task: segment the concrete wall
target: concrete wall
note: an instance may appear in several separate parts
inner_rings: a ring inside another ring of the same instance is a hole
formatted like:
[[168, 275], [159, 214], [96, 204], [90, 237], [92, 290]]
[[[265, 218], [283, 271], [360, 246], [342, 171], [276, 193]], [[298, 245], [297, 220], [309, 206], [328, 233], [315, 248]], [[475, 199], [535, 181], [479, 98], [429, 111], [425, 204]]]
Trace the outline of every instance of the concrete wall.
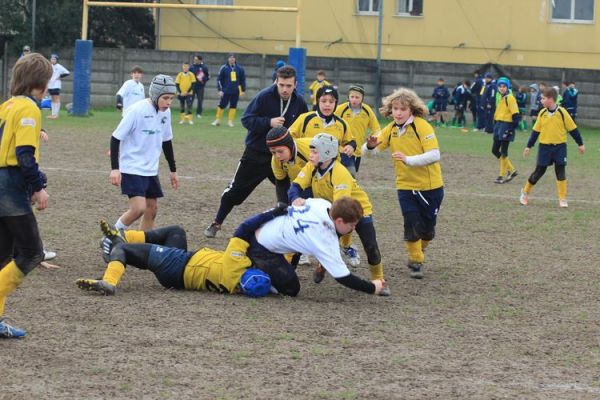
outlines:
[[[115, 94], [124, 80], [129, 79], [129, 71], [133, 65], [140, 64], [146, 72], [143, 80], [147, 90], [150, 79], [156, 74], [163, 73], [174, 75], [180, 70], [182, 61], [193, 59], [193, 52], [182, 52], [129, 49], [94, 49], [92, 75], [92, 107], [113, 106], [115, 102]], [[439, 77], [443, 77], [450, 86], [463, 79], [471, 79], [473, 71], [482, 66], [471, 64], [443, 63], [407, 61], [383, 61], [382, 91], [384, 95], [390, 93], [395, 87], [404, 86], [413, 88], [428, 102], [436, 81]], [[600, 71], [592, 70], [503, 66], [504, 70], [516, 84], [527, 84], [543, 81], [550, 85], [558, 85], [565, 79], [576, 81], [580, 92], [578, 123], [589, 126], [600, 126], [600, 116], [597, 112], [597, 108], [600, 103]], [[307, 85], [314, 80], [317, 70], [322, 69], [326, 71], [328, 80], [339, 86], [341, 94], [341, 99], [345, 99], [345, 91], [350, 83], [359, 83], [364, 85], [367, 93], [366, 102], [372, 105], [374, 101], [376, 66], [374, 60], [310, 57], [307, 61]], [[240, 103], [240, 108], [244, 108], [256, 92], [270, 83], [275, 62], [281, 56], [239, 55], [238, 62], [245, 67], [247, 78], [247, 93]], [[218, 103], [215, 76], [219, 68], [225, 61], [227, 55], [223, 53], [202, 53], [211, 75], [205, 94], [204, 108], [214, 109]], [[72, 76], [63, 81], [63, 105], [71, 101], [72, 87]], [[70, 70], [73, 65], [73, 49], [61, 51], [61, 63]], [[9, 65], [14, 65], [16, 57], [9, 60]]]

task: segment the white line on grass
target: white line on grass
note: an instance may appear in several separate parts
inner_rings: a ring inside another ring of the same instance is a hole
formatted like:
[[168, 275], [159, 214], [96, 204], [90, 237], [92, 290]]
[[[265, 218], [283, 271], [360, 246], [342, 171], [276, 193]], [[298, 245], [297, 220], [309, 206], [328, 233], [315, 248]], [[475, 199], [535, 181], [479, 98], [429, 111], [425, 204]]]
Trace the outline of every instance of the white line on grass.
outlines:
[[[445, 195], [448, 195], [460, 197], [470, 197], [492, 198], [510, 200], [518, 200], [518, 195], [507, 195], [487, 193], [479, 193], [459, 192], [444, 190]], [[53, 167], [44, 167], [43, 170], [62, 171], [71, 173], [90, 174], [95, 174], [104, 175], [108, 178], [109, 170], [93, 170]], [[207, 181], [230, 182], [232, 178], [216, 177], [213, 175], [208, 175], [204, 177], [200, 177], [180, 175], [179, 178], [186, 180], [202, 180]], [[375, 186], [365, 185], [363, 181], [361, 185], [369, 191], [395, 191], [392, 183], [392, 186]], [[600, 200], [574, 199], [569, 199], [569, 202], [578, 203], [597, 205], [600, 205]], [[558, 200], [553, 197], [541, 197], [535, 196], [536, 201], [551, 202], [555, 202]]]

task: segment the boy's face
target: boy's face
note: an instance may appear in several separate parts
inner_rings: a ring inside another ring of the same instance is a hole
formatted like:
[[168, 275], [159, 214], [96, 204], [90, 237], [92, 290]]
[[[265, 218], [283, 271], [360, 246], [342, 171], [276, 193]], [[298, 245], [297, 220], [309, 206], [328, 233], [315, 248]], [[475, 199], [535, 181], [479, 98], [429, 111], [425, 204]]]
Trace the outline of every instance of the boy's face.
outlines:
[[323, 74], [318, 74], [317, 76], [317, 80], [320, 82], [324, 80], [325, 80], [325, 75]]
[[336, 98], [331, 95], [324, 95], [319, 98], [319, 109], [323, 116], [328, 116], [332, 114], [333, 114], [336, 104]]
[[443, 81], [445, 80], [438, 80], [437, 82], [438, 86], [443, 86], [445, 82]]
[[334, 221], [335, 227], [338, 234], [343, 235], [347, 234], [353, 231], [357, 225], [358, 221], [352, 222], [346, 222], [340, 217], [341, 218], [336, 218]]
[[282, 100], [287, 101], [290, 97], [294, 90], [296, 86], [296, 80], [294, 77], [288, 78], [281, 78], [277, 77], [277, 88], [279, 96]]
[[354, 91], [350, 91], [349, 94], [349, 102], [351, 106], [351, 107], [356, 108], [360, 106], [363, 100], [363, 96], [360, 92]]
[[319, 163], [319, 153], [316, 149], [311, 147], [310, 149], [309, 160], [311, 164], [315, 167], [317, 167]]
[[397, 100], [397, 101], [392, 102], [392, 116], [396, 124], [401, 125], [405, 123], [409, 119], [412, 114], [409, 106]]
[[189, 64], [184, 63], [183, 65], [182, 63], [182, 71], [186, 73], [189, 71]]
[[198, 65], [201, 64], [201, 59], [198, 57], [194, 57], [194, 64]]
[[142, 79], [144, 73], [135, 71], [136, 72], [132, 72], [131, 76], [133, 80], [134, 80], [138, 82]]
[[57, 63], [57, 59], [53, 57], [50, 59], [52, 65], [55, 65]]
[[542, 94], [541, 99], [542, 105], [546, 108], [552, 108], [554, 107], [556, 103], [554, 99], [551, 97], [547, 97], [543, 95]]
[[161, 96], [160, 96], [158, 100], [158, 109], [161, 111], [165, 111], [170, 108], [170, 106], [174, 98], [174, 94], [165, 94]]
[[274, 147], [270, 147], [269, 149], [271, 153], [275, 158], [278, 162], [285, 162], [283, 163], [290, 161], [291, 157], [291, 151], [289, 147], [285, 146], [276, 146]]
[[540, 92], [544, 90], [546, 87], [546, 85], [544, 84], [539, 84], [539, 90]]
[[228, 63], [231, 65], [234, 65], [236, 62], [236, 58], [234, 56], [230, 56], [228, 59]]
[[498, 90], [502, 96], [506, 94], [508, 90], [507, 86], [503, 84], [499, 84], [498, 86]]

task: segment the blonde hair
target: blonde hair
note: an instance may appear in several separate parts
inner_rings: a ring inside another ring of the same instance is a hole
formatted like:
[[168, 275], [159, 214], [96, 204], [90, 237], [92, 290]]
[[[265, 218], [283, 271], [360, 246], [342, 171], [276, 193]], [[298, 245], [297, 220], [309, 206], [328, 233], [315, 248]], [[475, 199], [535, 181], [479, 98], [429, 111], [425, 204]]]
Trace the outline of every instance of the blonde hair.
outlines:
[[16, 96], [22, 95], [29, 96], [34, 89], [45, 90], [51, 77], [53, 72], [52, 65], [45, 57], [38, 53], [31, 53], [20, 58], [13, 68], [10, 89], [11, 95]]
[[425, 117], [428, 113], [428, 109], [420, 97], [412, 90], [402, 87], [397, 89], [392, 93], [384, 98], [382, 101], [382, 106], [379, 110], [382, 116], [387, 117], [392, 114], [392, 105], [394, 102], [398, 102], [409, 107], [413, 116], [418, 117]]

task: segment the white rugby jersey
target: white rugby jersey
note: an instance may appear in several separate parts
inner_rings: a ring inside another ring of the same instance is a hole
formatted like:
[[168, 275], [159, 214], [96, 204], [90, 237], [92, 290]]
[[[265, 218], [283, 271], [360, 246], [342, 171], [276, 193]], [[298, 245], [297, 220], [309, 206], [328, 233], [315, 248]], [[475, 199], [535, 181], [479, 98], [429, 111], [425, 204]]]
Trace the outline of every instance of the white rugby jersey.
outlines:
[[287, 215], [276, 218], [263, 225], [257, 236], [257, 241], [271, 252], [282, 254], [297, 252], [314, 256], [333, 278], [339, 278], [347, 276], [351, 273], [341, 257], [338, 238], [334, 223], [329, 216], [330, 202], [319, 198], [309, 198], [302, 207], [290, 206]]
[[125, 82], [116, 94], [119, 95], [123, 98], [123, 114], [132, 105], [138, 101], [145, 99], [145, 92], [144, 85], [140, 82], [135, 81], [134, 79], [130, 79]]
[[70, 74], [70, 72], [64, 67], [61, 64], [57, 63], [52, 65], [53, 72], [49, 82], [48, 85], [48, 89], [61, 89], [61, 80], [60, 75], [66, 74]]
[[165, 112], [157, 111], [152, 102], [148, 99], [133, 104], [122, 119], [112, 136], [120, 140], [119, 161], [119, 170], [123, 173], [144, 176], [158, 176], [159, 160], [162, 149], [162, 142], [172, 140], [173, 136], [171, 125], [171, 113], [169, 108]]

